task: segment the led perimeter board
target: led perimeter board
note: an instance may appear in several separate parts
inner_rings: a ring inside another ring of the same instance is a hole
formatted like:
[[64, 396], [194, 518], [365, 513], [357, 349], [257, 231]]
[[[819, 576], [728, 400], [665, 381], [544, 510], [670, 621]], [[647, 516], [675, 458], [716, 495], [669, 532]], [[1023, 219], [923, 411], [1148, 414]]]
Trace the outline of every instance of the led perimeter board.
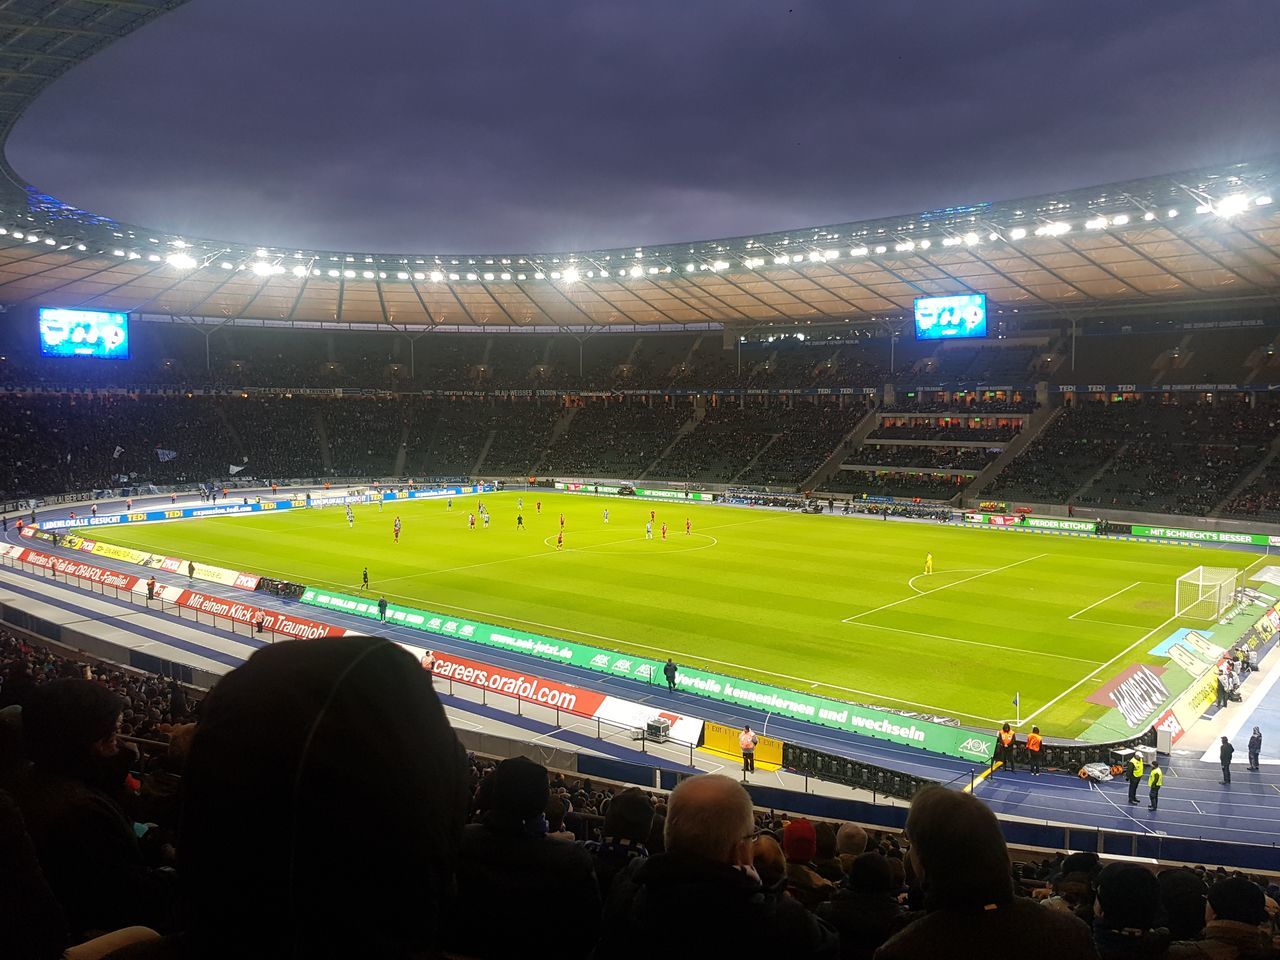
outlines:
[[915, 300], [915, 331], [917, 340], [931, 340], [981, 338], [987, 336], [987, 310], [985, 293], [953, 296], [919, 298]]
[[88, 357], [104, 359], [129, 359], [128, 314], [120, 313], [42, 307], [39, 311], [38, 325], [41, 355], [48, 357]]

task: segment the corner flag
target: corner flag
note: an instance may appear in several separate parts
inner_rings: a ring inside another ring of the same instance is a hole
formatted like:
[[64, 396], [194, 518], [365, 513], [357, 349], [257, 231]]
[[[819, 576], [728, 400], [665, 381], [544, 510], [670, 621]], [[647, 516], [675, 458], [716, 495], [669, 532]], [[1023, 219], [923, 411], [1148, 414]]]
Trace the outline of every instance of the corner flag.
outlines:
[[1015, 693], [1012, 703], [1015, 707], [1020, 707], [1020, 697], [1019, 693]]

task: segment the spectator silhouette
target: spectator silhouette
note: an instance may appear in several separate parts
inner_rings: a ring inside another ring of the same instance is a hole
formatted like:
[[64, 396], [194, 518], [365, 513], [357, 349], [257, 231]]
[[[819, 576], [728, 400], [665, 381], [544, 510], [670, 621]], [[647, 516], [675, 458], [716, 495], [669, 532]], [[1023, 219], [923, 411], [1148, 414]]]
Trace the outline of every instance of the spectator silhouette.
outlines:
[[185, 894], [183, 934], [118, 953], [117, 960], [184, 960], [188, 958], [415, 958], [432, 956], [447, 920], [443, 912], [452, 884], [466, 805], [465, 757], [427, 677], [410, 654], [382, 638], [346, 637], [275, 645], [261, 650], [221, 680], [205, 701], [185, 772], [185, 801], [178, 856]]
[[137, 924], [164, 929], [171, 926], [174, 881], [171, 871], [151, 868], [144, 860], [132, 821], [120, 803], [130, 756], [121, 750], [117, 737], [124, 709], [121, 698], [96, 681], [68, 677], [42, 685], [32, 692], [22, 713], [24, 738], [31, 769], [15, 792], [47, 881], [65, 911], [73, 939], [91, 931], [113, 930]]
[[[554, 954], [567, 960], [587, 956], [596, 937], [600, 906], [600, 894], [590, 855], [579, 845], [547, 838], [545, 811], [550, 796], [546, 768], [522, 756], [502, 761], [492, 776], [480, 822], [467, 825], [463, 834], [457, 893], [450, 929], [456, 933], [450, 949], [469, 957], [492, 958]], [[572, 913], [572, 923], [548, 923], [548, 897]], [[501, 922], [495, 922], [495, 912], [500, 910]]]
[[606, 811], [601, 841], [589, 841], [583, 848], [591, 855], [602, 899], [606, 897], [616, 875], [634, 860], [642, 860], [650, 856], [645, 843], [650, 834], [654, 817], [654, 806], [650, 797], [638, 788], [629, 788], [618, 793], [611, 800]]
[[1273, 960], [1278, 955], [1270, 943], [1262, 925], [1268, 920], [1264, 891], [1249, 879], [1237, 876], [1220, 880], [1210, 888], [1203, 912], [1205, 924], [1199, 939], [1173, 943], [1168, 952], [1169, 960]]
[[601, 940], [594, 955], [601, 960], [645, 960], [655, 954], [654, 931], [662, 932], [661, 955], [672, 960], [713, 956], [783, 956], [794, 959], [838, 957], [837, 939], [833, 931], [790, 897], [765, 890], [752, 863], [754, 824], [751, 798], [738, 782], [720, 775], [698, 775], [681, 782], [670, 795], [665, 828], [666, 851], [628, 869], [616, 877], [604, 914]]
[[1168, 930], [1157, 926], [1163, 917], [1159, 882], [1149, 869], [1135, 864], [1113, 863], [1104, 868], [1097, 877], [1097, 898], [1095, 903], [1094, 938], [1101, 960], [1121, 960], [1125, 958], [1164, 958], [1169, 942]]
[[817, 907], [817, 915], [839, 931], [842, 960], [870, 960], [876, 949], [886, 941], [902, 921], [904, 910], [895, 898], [889, 864], [885, 857], [878, 853], [864, 853], [853, 860], [846, 878], [831, 900]]
[[1064, 912], [1047, 909], [1031, 900], [1014, 896], [1008, 850], [993, 812], [972, 795], [929, 786], [914, 796], [905, 829], [911, 840], [909, 855], [914, 874], [921, 883], [926, 914], [888, 940], [875, 954], [876, 960], [909, 960], [944, 957], [954, 960], [1023, 960], [1033, 948], [1038, 960], [1089, 960], [1097, 957], [1086, 924]]

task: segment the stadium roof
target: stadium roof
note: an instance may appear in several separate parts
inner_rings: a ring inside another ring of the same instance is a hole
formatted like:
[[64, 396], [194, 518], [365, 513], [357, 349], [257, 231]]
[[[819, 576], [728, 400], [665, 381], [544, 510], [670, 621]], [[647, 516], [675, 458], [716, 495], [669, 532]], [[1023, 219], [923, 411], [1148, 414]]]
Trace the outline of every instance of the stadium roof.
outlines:
[[[167, 316], [290, 323], [389, 324], [399, 328], [562, 328], [668, 325], [749, 329], [768, 323], [862, 323], [905, 316], [918, 296], [984, 292], [994, 308], [1069, 317], [1099, 311], [1152, 309], [1170, 304], [1280, 302], [1280, 204], [1271, 200], [1280, 187], [1280, 156], [1262, 160], [1009, 201], [976, 203], [904, 216], [782, 231], [748, 237], [597, 251], [440, 254], [300, 250], [182, 236], [121, 223], [66, 205], [26, 182], [4, 162], [0, 170], [0, 302], [81, 307]], [[0, 8], [0, 142], [44, 87], [76, 64], [187, 0], [10, 0]]]

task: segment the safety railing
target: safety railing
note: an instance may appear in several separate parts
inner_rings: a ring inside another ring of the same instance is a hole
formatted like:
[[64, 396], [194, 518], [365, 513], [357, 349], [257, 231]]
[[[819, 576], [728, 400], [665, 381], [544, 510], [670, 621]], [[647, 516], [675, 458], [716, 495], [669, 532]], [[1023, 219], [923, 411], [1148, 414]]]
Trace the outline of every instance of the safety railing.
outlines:
[[209, 625], [237, 636], [254, 637], [270, 642], [295, 639], [294, 635], [270, 628], [263, 624], [248, 622], [229, 616], [194, 609], [163, 599], [159, 594], [149, 599], [146, 592], [118, 587], [87, 577], [79, 576], [14, 558], [0, 557], [0, 566], [45, 579], [52, 580], [162, 614], [170, 615], [195, 624]]

